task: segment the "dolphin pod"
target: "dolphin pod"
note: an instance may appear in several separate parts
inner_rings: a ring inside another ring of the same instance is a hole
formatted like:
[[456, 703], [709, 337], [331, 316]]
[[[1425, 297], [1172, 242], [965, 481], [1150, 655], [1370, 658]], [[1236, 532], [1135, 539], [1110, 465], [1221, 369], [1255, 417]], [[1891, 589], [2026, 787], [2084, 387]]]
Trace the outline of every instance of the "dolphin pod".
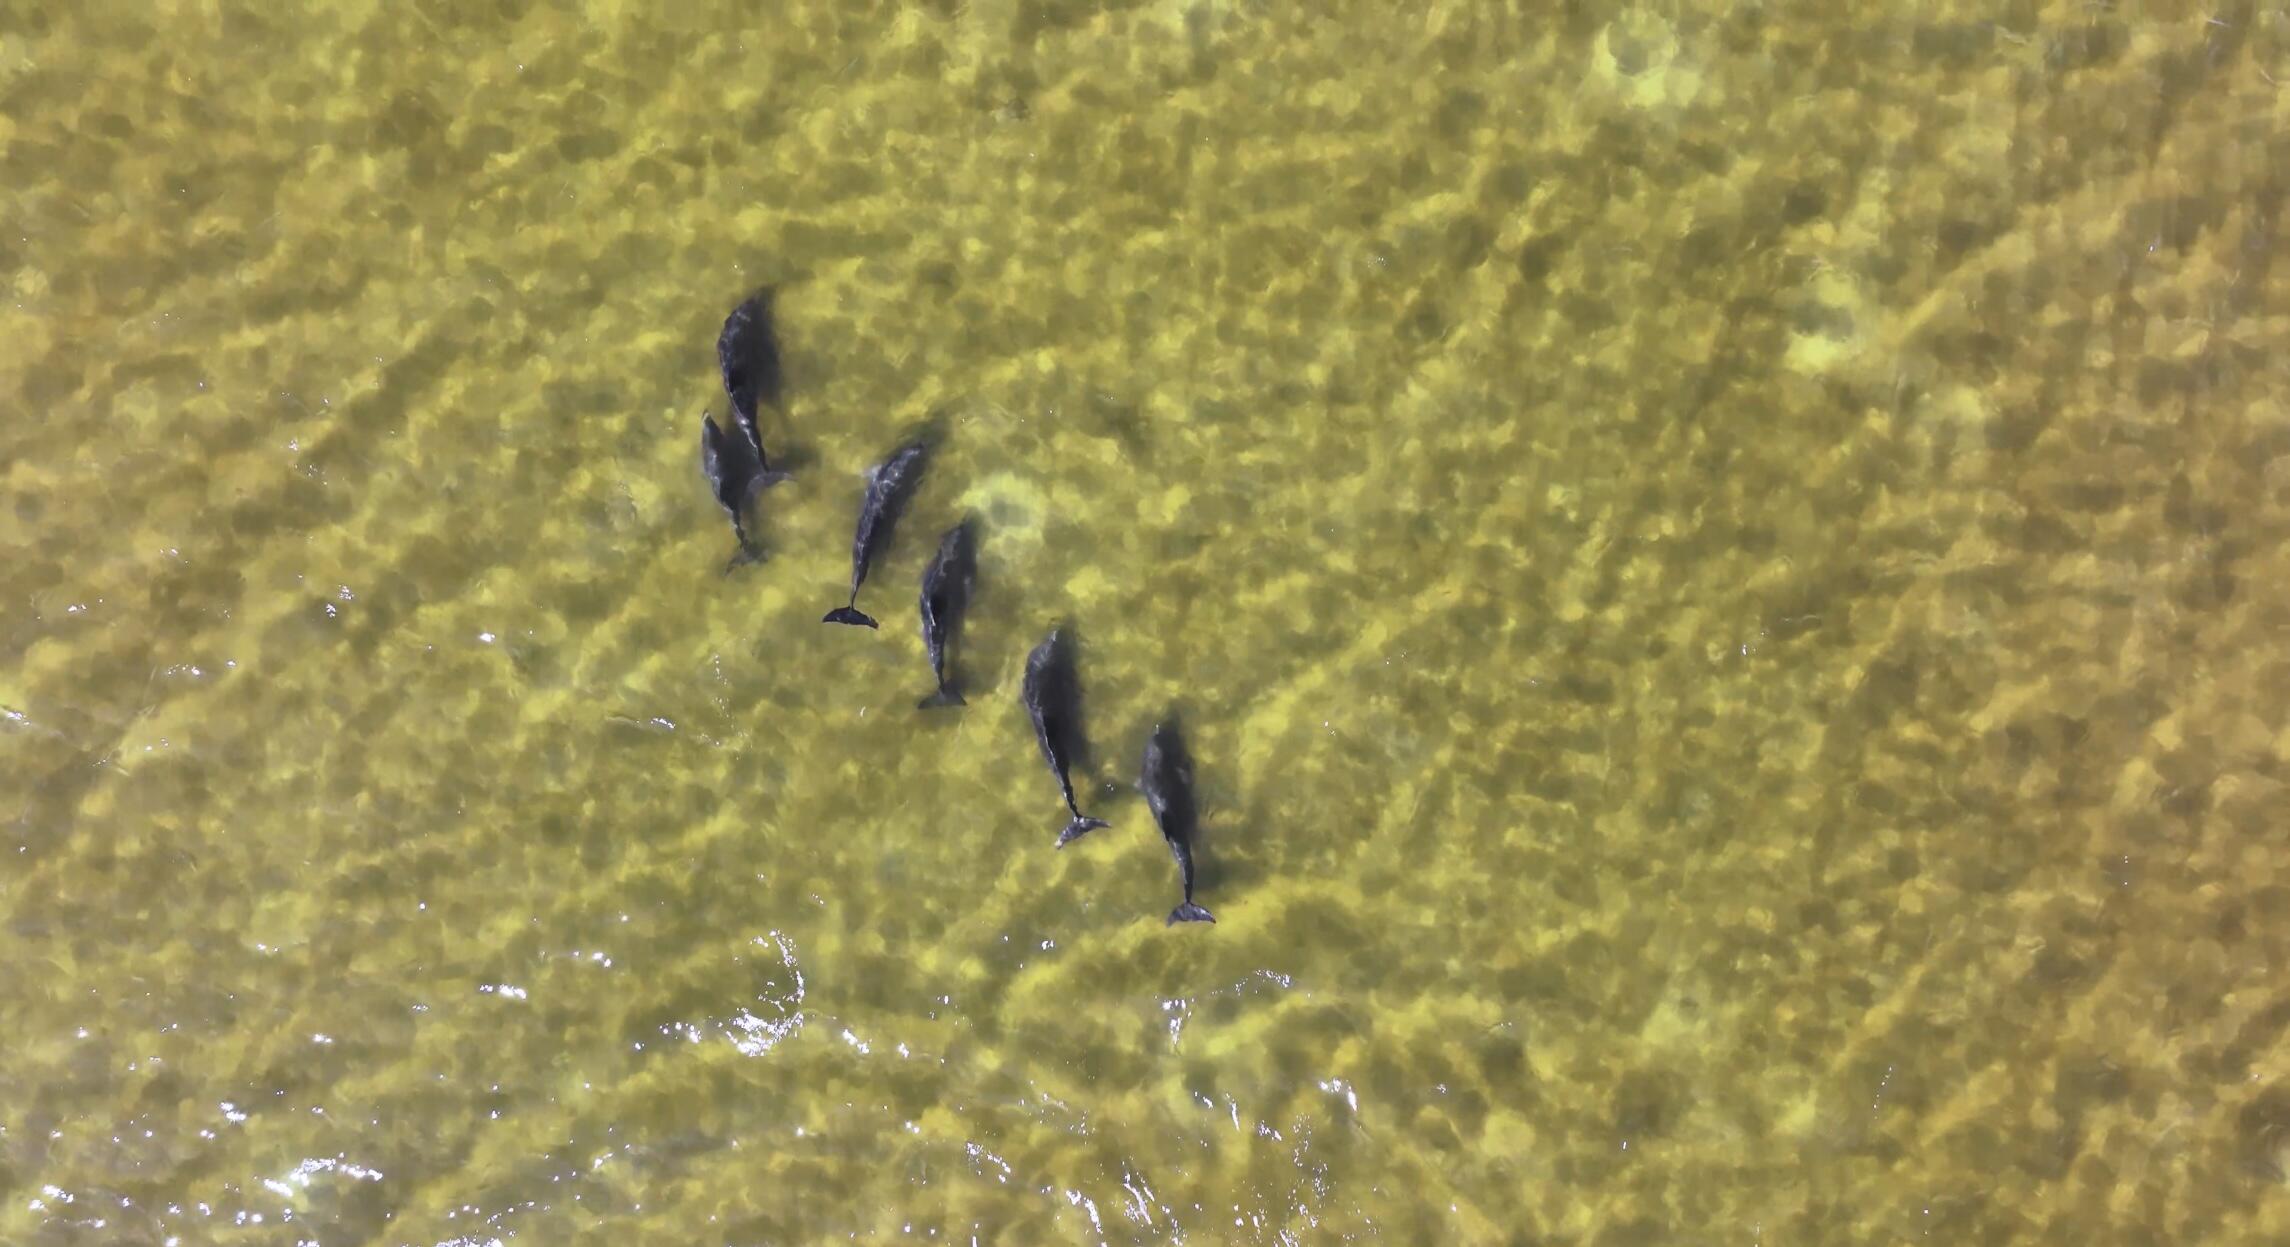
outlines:
[[[714, 497], [732, 521], [738, 549], [723, 572], [765, 561], [755, 530], [757, 504], [764, 490], [791, 477], [772, 466], [761, 433], [761, 411], [768, 406], [783, 415], [781, 353], [775, 330], [774, 291], [766, 286], [744, 299], [727, 315], [716, 342], [717, 362], [730, 411], [724, 424], [708, 413], [702, 419], [702, 470]], [[1069, 626], [1061, 624], [1027, 654], [1020, 696], [1045, 762], [1057, 782], [1067, 818], [1055, 842], [1059, 849], [1109, 822], [1083, 812], [1076, 795], [1072, 772], [1088, 770], [1089, 746], [1082, 724], [1082, 702], [1075, 641]], [[878, 630], [878, 621], [857, 608], [869, 571], [891, 550], [901, 518], [918, 491], [936, 439], [934, 431], [903, 443], [866, 469], [852, 544], [848, 600], [821, 620]], [[955, 644], [969, 645], [962, 626], [976, 582], [978, 533], [968, 517], [944, 532], [920, 582], [921, 629], [935, 690], [918, 703], [919, 710], [965, 707], [949, 657]], [[1138, 787], [1179, 867], [1183, 901], [1167, 916], [1167, 925], [1216, 922], [1194, 899], [1198, 820], [1193, 795], [1193, 764], [1172, 714], [1158, 722], [1145, 745]]]

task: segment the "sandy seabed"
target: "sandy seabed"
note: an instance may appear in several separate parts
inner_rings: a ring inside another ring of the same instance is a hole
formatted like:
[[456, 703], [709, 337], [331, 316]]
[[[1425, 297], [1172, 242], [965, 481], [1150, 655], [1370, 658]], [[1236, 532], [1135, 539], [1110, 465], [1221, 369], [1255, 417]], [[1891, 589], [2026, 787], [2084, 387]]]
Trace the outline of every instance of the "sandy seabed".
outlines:
[[[747, 1244], [825, 1241], [2218, 1244], [2290, 1239], [2290, 856], [2281, 838], [2290, 682], [2290, 270], [2276, 264], [2290, 155], [2290, 17], [2247, 5], [1712, 5], [1042, 4], [593, 7], [576, 17], [513, 1], [260, 11], [196, 4], [0, 7], [0, 1210], [7, 1243]], [[732, 540], [695, 467], [723, 313], [775, 285], [788, 394], [763, 431], [798, 474], [765, 503], [766, 566], [721, 575]], [[1114, 828], [1053, 852], [1063, 813], [1015, 699], [1023, 653], [1060, 619], [1078, 633], [1096, 755], [1080, 786]], [[1199, 759], [1208, 925], [1164, 929], [1176, 873], [1129, 781], [1147, 729], [1175, 709]], [[859, 470], [935, 414], [948, 440], [863, 599], [881, 633], [818, 625], [843, 596]], [[940, 528], [979, 518], [982, 590], [959, 653], [971, 706], [928, 717], [913, 586]]]

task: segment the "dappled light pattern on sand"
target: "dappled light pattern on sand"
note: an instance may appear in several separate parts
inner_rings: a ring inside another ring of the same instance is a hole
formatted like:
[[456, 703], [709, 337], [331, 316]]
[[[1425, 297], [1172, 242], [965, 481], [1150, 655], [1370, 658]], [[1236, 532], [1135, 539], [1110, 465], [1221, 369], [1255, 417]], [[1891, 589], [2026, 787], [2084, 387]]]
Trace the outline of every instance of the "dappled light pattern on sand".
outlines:
[[[2217, 1243], [2290, 1241], [2290, 858], [2280, 836], [2290, 738], [2290, 266], [2279, 262], [2290, 168], [2290, 18], [2261, 6], [1723, 4], [1046, 3], [593, 6], [415, 3], [310, 8], [46, 3], [0, 12], [0, 1189], [0, 1242], [743, 1244], [818, 1242]], [[723, 574], [734, 541], [697, 468], [700, 413], [725, 414], [713, 343], [728, 309], [772, 284], [787, 381], [757, 535], [770, 561]], [[1081, 805], [1113, 826], [1055, 850], [1066, 815], [1017, 698], [1024, 654], [1061, 621], [1076, 639], [1093, 756], [1075, 775]], [[881, 632], [819, 624], [846, 597], [858, 473], [934, 416], [946, 437], [864, 596]], [[1204, 923], [1164, 927], [1180, 884], [1133, 780], [1147, 733], [1175, 709], [1198, 767]], [[978, 595], [956, 653], [969, 706], [930, 714], [915, 585], [938, 534], [967, 512], [978, 522]]]

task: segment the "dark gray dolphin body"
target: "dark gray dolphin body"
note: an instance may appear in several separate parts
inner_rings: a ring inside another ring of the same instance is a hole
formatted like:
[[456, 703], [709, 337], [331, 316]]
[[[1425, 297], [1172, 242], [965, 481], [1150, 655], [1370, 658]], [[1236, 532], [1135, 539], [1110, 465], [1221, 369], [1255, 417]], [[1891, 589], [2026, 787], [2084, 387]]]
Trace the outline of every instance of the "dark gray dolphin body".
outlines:
[[756, 416], [760, 404], [778, 405], [781, 394], [781, 369], [771, 310], [773, 291], [767, 287], [757, 291], [730, 312], [718, 336], [717, 353], [724, 387], [732, 403], [735, 418], [758, 447], [762, 444]]
[[1078, 808], [1068, 773], [1072, 763], [1087, 753], [1080, 718], [1081, 701], [1079, 683], [1070, 647], [1057, 629], [1028, 655], [1022, 688], [1022, 699], [1034, 726], [1040, 748], [1059, 785], [1071, 818], [1057, 839], [1060, 847], [1093, 829], [1109, 826], [1105, 821], [1083, 814]]
[[822, 621], [878, 628], [877, 621], [856, 609], [856, 598], [873, 560], [887, 544], [898, 519], [919, 481], [928, 453], [928, 444], [918, 441], [905, 445], [866, 472], [866, 484], [853, 542], [850, 603], [827, 613]]
[[1213, 923], [1215, 919], [1208, 910], [1194, 902], [1195, 868], [1192, 850], [1198, 825], [1193, 793], [1192, 762], [1174, 720], [1158, 725], [1145, 746], [1139, 784], [1180, 869], [1183, 888], [1183, 902], [1168, 915], [1167, 924], [1196, 921]]
[[917, 704], [920, 709], [966, 704], [946, 672], [945, 651], [957, 634], [973, 588], [975, 576], [975, 545], [971, 524], [967, 520], [946, 531], [922, 578], [920, 600], [922, 630], [937, 690]]
[[770, 469], [759, 444], [752, 440], [735, 418], [734, 427], [727, 431], [715, 422], [712, 415], [704, 415], [701, 443], [701, 467], [716, 498], [730, 516], [740, 548], [726, 566], [726, 573], [746, 563], [761, 561], [765, 555], [750, 532], [749, 519], [758, 495], [764, 489], [788, 478], [786, 473]]

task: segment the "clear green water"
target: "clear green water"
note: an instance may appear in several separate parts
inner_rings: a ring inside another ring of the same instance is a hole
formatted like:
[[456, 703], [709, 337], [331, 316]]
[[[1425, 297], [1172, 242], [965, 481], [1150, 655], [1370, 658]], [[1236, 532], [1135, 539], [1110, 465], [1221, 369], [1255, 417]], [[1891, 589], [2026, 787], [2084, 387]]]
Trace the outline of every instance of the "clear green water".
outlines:
[[[2277, 262], [2290, 165], [2290, 17], [2270, 6], [1655, 4], [1640, 7], [974, 3], [598, 8], [576, 17], [522, 4], [0, 5], [0, 1242], [730, 1244], [814, 1242], [2264, 1243], [2290, 1236], [2290, 855], [2282, 841], [2290, 666], [2290, 267]], [[789, 400], [765, 431], [806, 461], [768, 503], [769, 566], [723, 577], [732, 538], [695, 468], [723, 313], [759, 283], [778, 283]], [[1062, 816], [1015, 697], [1023, 653], [1060, 617], [1077, 626], [1098, 756], [1084, 794], [1116, 827], [1053, 852]], [[966, 508], [985, 522], [966, 714], [926, 719], [913, 584], [936, 533]], [[819, 625], [842, 591], [859, 469], [935, 410], [951, 438], [866, 596], [881, 634]], [[1178, 705], [1200, 764], [1211, 926], [1164, 929], [1176, 872], [1127, 782], [1154, 717]]]

